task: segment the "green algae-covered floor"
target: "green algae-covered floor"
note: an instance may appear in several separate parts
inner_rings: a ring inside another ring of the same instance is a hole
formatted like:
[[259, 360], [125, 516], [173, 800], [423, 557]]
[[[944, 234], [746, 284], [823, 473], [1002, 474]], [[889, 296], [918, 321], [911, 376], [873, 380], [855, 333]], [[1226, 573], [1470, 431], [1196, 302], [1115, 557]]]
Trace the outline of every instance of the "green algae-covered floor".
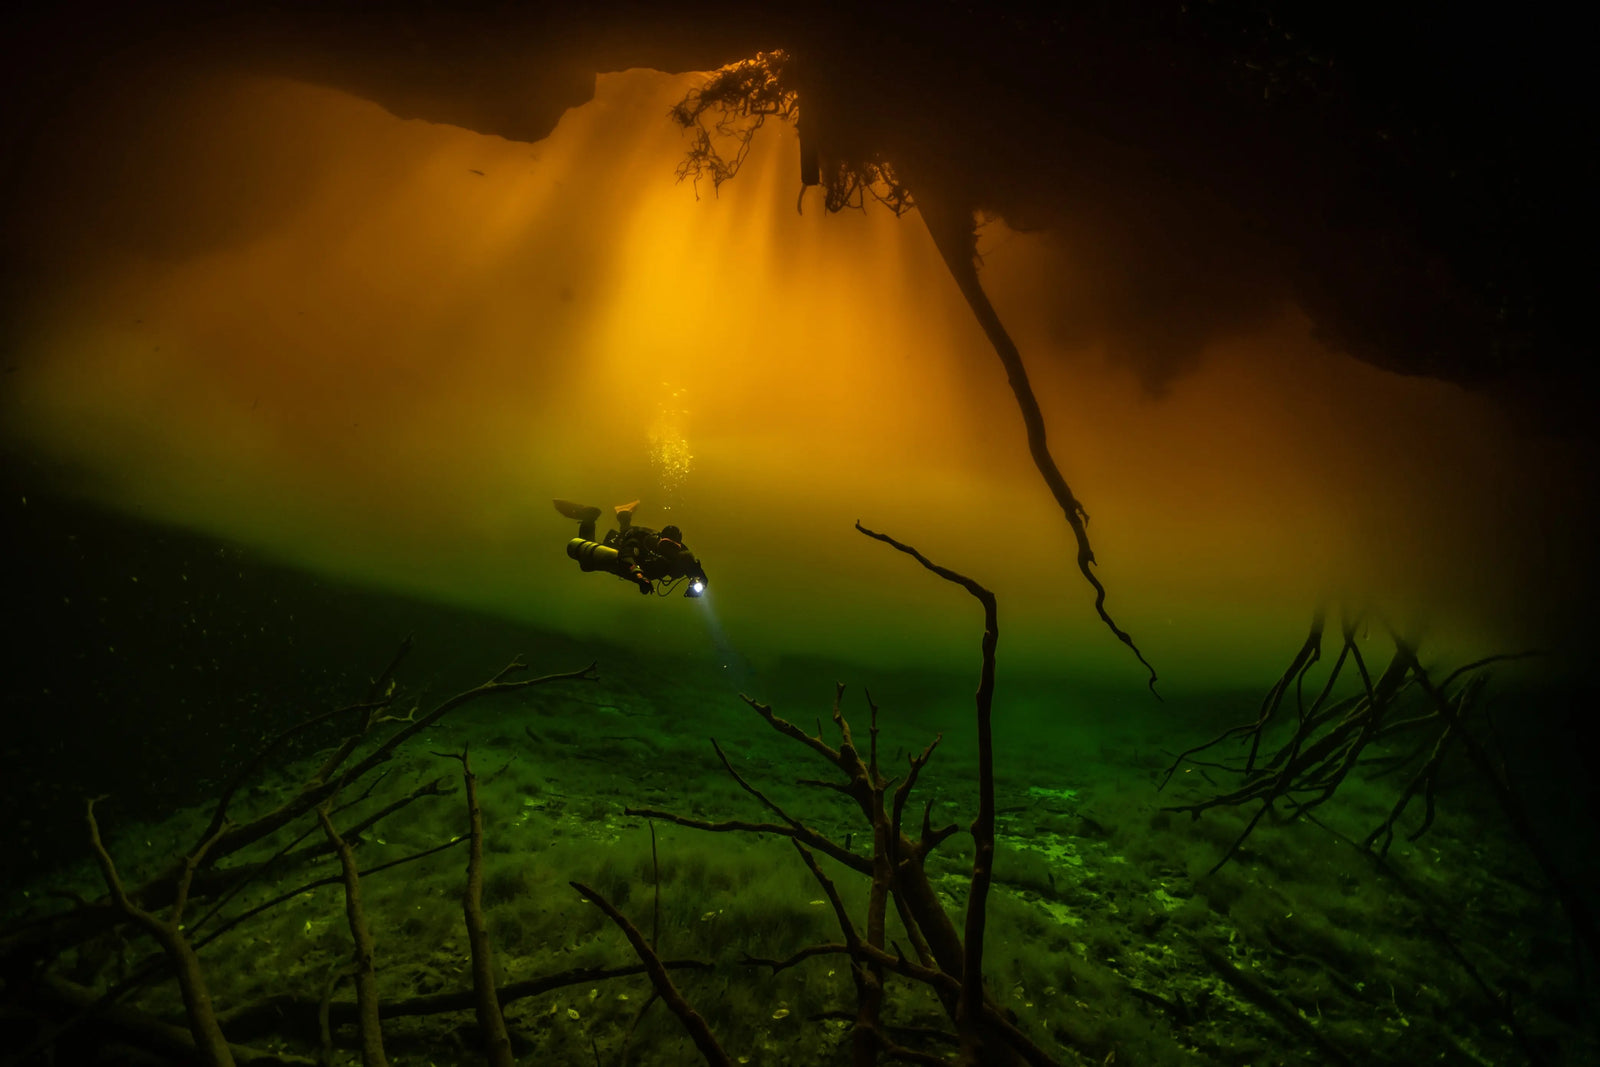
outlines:
[[[1506, 1064], [1595, 1062], [1563, 916], [1526, 855], [1470, 791], [1442, 799], [1437, 825], [1414, 844], [1398, 836], [1385, 872], [1354, 845], [1387, 813], [1395, 785], [1354, 775], [1312, 823], [1265, 820], [1233, 862], [1208, 875], [1250, 813], [1216, 808], [1197, 821], [1162, 809], [1224, 785], [1218, 769], [1182, 770], [1163, 792], [1156, 787], [1176, 753], [1256, 714], [1253, 698], [1135, 711], [1050, 688], [1002, 685], [996, 699], [998, 844], [985, 965], [991, 994], [1032, 1038], [1064, 1064]], [[625, 815], [628, 805], [710, 820], [775, 818], [725, 773], [709, 741], [714, 736], [741, 774], [790, 814], [864, 854], [872, 834], [840, 795], [798, 779], [831, 779], [834, 768], [765, 724], [723, 680], [602, 666], [599, 682], [561, 682], [466, 704], [401, 749], [371, 794], [336, 817], [346, 825], [435, 777], [445, 784], [363, 834], [355, 850], [364, 871], [450, 841], [468, 828], [458, 752], [470, 749], [487, 835], [483, 898], [500, 984], [636, 962], [623, 934], [568, 884], [579, 880], [607, 895], [669, 958], [706, 964], [672, 974], [736, 1063], [847, 1064], [855, 993], [842, 956], [818, 956], [776, 974], [745, 959], [775, 959], [840, 936], [830, 907], [788, 840], [742, 832], [706, 833]], [[336, 861], [327, 857], [258, 879], [195, 934], [298, 885], [329, 878], [204, 945], [200, 956], [230, 1040], [314, 1058], [319, 1045], [314, 1009], [352, 951]], [[519, 1064], [696, 1064], [698, 1053], [643, 976], [583, 980], [511, 1001], [505, 1010]], [[362, 879], [381, 997], [389, 1005], [471, 988], [461, 901], [468, 850], [458, 846]], [[941, 730], [945, 736], [914, 793], [908, 822], [931, 800], [933, 823], [969, 823], [977, 800], [970, 681], [957, 677], [875, 687], [884, 768], [894, 775]], [[383, 1032], [392, 1064], [480, 1064], [471, 1010], [386, 1017]], [[108, 848], [132, 883], [194, 841], [211, 812], [199, 806], [156, 824], [103, 824]], [[834, 742], [832, 678], [811, 670], [763, 694], [759, 677], [742, 680], [778, 714]], [[891, 977], [888, 1018], [903, 1045], [953, 1055], [939, 1004], [925, 990]], [[147, 938], [95, 944], [65, 961], [78, 981], [106, 987], [154, 950]], [[233, 801], [239, 821], [278, 804], [316, 764], [316, 755], [264, 773]], [[929, 861], [930, 876], [959, 923], [966, 896], [970, 838], [958, 832]], [[138, 1007], [182, 1021], [171, 981], [132, 997]], [[865, 880], [823, 858], [856, 917], [865, 913]], [[48, 886], [95, 896], [102, 890], [88, 858]], [[864, 745], [869, 707], [860, 686], [848, 687], [842, 704]], [[334, 1063], [358, 1063], [352, 1025], [333, 1026]], [[266, 858], [287, 839], [279, 836], [227, 862]], [[889, 940], [908, 945], [891, 914]]]

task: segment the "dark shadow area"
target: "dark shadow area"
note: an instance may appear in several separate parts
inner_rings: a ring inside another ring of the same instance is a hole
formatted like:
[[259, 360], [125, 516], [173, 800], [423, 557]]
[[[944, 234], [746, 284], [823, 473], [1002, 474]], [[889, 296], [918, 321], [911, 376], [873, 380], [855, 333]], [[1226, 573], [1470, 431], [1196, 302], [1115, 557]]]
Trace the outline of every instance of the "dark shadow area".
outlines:
[[[900, 4], [790, 7], [707, 3], [608, 5], [603, 15], [554, 4], [444, 6], [420, 4], [71, 5], [18, 18], [5, 71], [7, 154], [20, 165], [78, 98], [133, 93], [148, 66], [291, 77], [352, 92], [397, 114], [532, 143], [592, 94], [594, 71], [641, 66], [704, 71], [778, 47], [796, 55], [810, 139], [824, 160], [884, 158], [930, 203], [997, 213], [1016, 229], [1046, 229], [1070, 245], [1114, 353], [1156, 391], [1192, 366], [1204, 342], [1288, 298], [1300, 303], [1332, 345], [1379, 366], [1493, 391], [1538, 432], [1584, 433], [1589, 371], [1592, 224], [1580, 209], [1596, 176], [1582, 131], [1594, 117], [1578, 41], [1554, 10], [1505, 16], [1371, 4], [1183, 3], [1042, 10], [1022, 5]], [[188, 233], [139, 232], [116, 207], [159, 177], [128, 173], [117, 190], [91, 190], [84, 206], [159, 253], [189, 239], [193, 252], [231, 238], [237, 218]], [[39, 215], [10, 217], [14, 300]]]

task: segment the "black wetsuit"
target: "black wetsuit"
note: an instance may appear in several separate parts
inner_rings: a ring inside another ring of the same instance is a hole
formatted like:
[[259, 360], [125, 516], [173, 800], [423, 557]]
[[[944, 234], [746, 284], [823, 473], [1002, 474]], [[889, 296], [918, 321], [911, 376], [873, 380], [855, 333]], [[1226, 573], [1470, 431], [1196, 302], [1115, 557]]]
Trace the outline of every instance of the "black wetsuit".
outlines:
[[664, 578], [677, 578], [686, 576], [695, 559], [685, 546], [672, 541], [663, 539], [659, 531], [636, 525], [630, 525], [619, 531], [608, 531], [605, 543], [617, 549], [622, 573], [629, 573], [636, 566], [652, 581]]

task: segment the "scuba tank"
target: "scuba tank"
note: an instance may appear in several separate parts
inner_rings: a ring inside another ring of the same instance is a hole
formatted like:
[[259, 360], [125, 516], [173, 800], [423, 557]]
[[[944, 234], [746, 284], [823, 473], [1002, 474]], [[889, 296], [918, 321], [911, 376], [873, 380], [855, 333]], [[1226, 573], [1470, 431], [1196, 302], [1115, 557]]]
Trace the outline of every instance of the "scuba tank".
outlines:
[[619, 554], [615, 548], [579, 537], [570, 540], [565, 549], [570, 558], [578, 562], [582, 571], [587, 572], [597, 570], [613, 570], [618, 560]]

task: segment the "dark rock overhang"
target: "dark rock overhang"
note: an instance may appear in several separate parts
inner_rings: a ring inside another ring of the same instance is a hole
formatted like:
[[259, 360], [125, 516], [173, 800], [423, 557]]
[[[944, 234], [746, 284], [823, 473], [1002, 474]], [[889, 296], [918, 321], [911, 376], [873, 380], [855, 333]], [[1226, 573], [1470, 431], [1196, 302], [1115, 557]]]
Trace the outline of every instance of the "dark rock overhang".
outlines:
[[592, 94], [595, 72], [645, 66], [670, 71], [710, 69], [764, 49], [785, 48], [802, 64], [819, 148], [867, 146], [896, 161], [912, 184], [1079, 245], [1106, 248], [1105, 270], [1123, 275], [1128, 304], [1168, 323], [1148, 336], [1151, 385], [1183, 367], [1195, 349], [1254, 305], [1293, 298], [1332, 344], [1383, 368], [1491, 390], [1546, 426], [1578, 425], [1589, 385], [1587, 308], [1597, 289], [1577, 211], [1594, 175], [1580, 144], [1587, 99], [1565, 95], [1560, 41], [1543, 38], [1538, 57], [1521, 50], [1542, 27], [1487, 27], [1365, 10], [1234, 4], [1080, 8], [1039, 16], [1031, 8], [949, 4], [778, 7], [711, 3], [626, 5], [245, 3], [57, 7], [14, 33], [5, 134], [13, 158], [25, 153], [30, 129], [72, 92], [106, 92], [147, 64], [183, 64], [288, 76], [347, 90], [401, 115], [534, 142]]

